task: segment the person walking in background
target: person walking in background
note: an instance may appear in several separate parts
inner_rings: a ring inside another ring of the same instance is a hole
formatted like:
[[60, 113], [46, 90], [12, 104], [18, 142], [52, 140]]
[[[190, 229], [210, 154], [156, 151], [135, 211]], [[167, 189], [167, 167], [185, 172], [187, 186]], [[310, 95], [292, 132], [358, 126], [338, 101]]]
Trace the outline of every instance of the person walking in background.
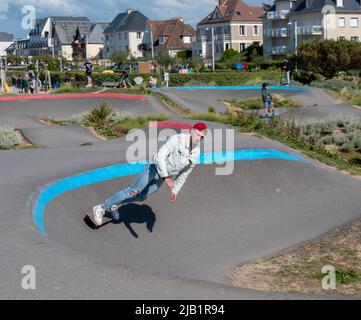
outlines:
[[290, 85], [290, 81], [291, 75], [290, 76], [291, 70], [291, 65], [287, 57], [284, 60], [283, 67], [282, 65], [282, 70], [284, 73], [286, 82], [286, 86], [288, 86]]
[[25, 75], [22, 82], [23, 87], [25, 95], [26, 94], [28, 94], [29, 90], [29, 80], [28, 75]]
[[88, 60], [87, 59], [84, 65], [85, 72], [87, 79], [87, 83], [86, 87], [92, 87], [93, 85], [92, 77], [93, 67], [92, 63]]
[[128, 85], [132, 90], [133, 88], [128, 71], [124, 68], [122, 72], [123, 79], [122, 80], [122, 81], [124, 88], [128, 88]]
[[18, 76], [17, 81], [17, 85], [16, 83], [18, 93], [21, 93], [19, 94], [23, 93], [22, 86], [22, 80], [21, 76]]
[[18, 93], [17, 84], [17, 79], [15, 75], [13, 75], [11, 76], [12, 90], [13, 94], [17, 94]]

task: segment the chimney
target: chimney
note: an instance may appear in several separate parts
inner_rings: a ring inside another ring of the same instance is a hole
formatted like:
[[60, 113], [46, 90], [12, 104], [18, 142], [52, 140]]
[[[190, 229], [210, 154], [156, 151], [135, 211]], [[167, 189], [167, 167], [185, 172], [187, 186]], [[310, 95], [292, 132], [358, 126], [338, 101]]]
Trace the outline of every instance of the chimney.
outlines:
[[134, 9], [128, 9], [127, 12], [128, 15], [135, 11]]
[[179, 21], [184, 22], [184, 19], [180, 17], [174, 17], [170, 20], [181, 20]]

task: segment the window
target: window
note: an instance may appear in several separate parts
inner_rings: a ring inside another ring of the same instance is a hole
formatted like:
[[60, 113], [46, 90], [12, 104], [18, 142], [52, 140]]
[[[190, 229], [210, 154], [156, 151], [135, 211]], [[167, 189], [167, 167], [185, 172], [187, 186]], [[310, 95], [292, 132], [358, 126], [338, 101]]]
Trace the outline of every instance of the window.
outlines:
[[343, 7], [343, 0], [337, 0], [336, 2], [336, 6], [339, 7]]
[[227, 43], [225, 45], [225, 50], [229, 50], [230, 49], [230, 45], [231, 44]]
[[240, 35], [243, 36], [245, 35], [245, 26], [240, 26]]
[[340, 36], [339, 35], [338, 40], [345, 40], [345, 36]]
[[119, 36], [118, 34], [119, 37], [119, 40], [121, 40], [121, 32], [119, 32]]
[[358, 18], [350, 18], [350, 27], [358, 27]]
[[345, 18], [343, 17], [339, 17], [339, 27], [345, 27]]
[[137, 39], [141, 39], [141, 32], [137, 32]]
[[160, 44], [164, 44], [165, 41], [164, 36], [160, 36], [159, 41]]
[[253, 26], [253, 35], [258, 36], [259, 34], [259, 26]]
[[359, 37], [357, 36], [352, 36], [351, 39], [351, 41], [359, 41]]
[[246, 47], [245, 44], [246, 43], [240, 43], [240, 52], [244, 51]]
[[191, 37], [189, 36], [183, 36], [183, 42], [186, 43], [191, 43]]

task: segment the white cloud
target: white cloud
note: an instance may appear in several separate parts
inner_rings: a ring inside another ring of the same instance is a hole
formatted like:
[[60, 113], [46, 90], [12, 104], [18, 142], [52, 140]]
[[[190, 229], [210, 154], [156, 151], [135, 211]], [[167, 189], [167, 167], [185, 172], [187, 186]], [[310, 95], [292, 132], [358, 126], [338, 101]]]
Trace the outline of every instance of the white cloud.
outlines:
[[0, 7], [0, 14], [7, 15], [9, 11], [10, 4], [17, 7], [21, 11], [22, 6], [28, 5], [33, 6], [36, 10], [38, 17], [42, 16], [51, 15], [79, 15], [84, 13], [85, 6], [81, 3], [75, 3], [71, 0], [1, 0]]
[[[32, 5], [36, 10], [36, 17], [57, 16], [67, 15], [74, 16], [85, 16], [94, 21], [112, 21], [118, 13], [123, 12], [128, 8], [132, 8], [140, 11], [150, 19], [169, 19], [173, 17], [182, 17], [186, 23], [195, 25], [203, 18], [214, 9], [214, 7], [218, 4], [218, 0], [155, 0], [151, 1], [147, 0], [132, 0], [132, 3], [128, 0], [66, 0], [0, 0], [0, 20], [8, 19], [5, 27], [0, 26], [0, 29], [9, 29], [10, 25], [21, 27], [21, 17], [19, 17], [19, 13], [24, 5]], [[242, 0], [249, 4], [261, 6], [263, 2], [268, 2], [272, 0]], [[16, 7], [18, 12], [17, 19], [10, 15], [10, 5]], [[17, 32], [15, 29], [11, 31]]]

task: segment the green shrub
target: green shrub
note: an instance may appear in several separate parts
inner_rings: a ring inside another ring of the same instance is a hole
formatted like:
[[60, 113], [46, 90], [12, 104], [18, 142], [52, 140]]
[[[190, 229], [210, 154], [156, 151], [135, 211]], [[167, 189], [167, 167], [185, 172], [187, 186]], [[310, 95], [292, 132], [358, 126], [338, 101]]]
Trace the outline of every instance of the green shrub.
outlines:
[[14, 147], [21, 144], [21, 140], [20, 139], [16, 133], [14, 128], [8, 127], [0, 127], [0, 149], [6, 150]]
[[216, 113], [216, 111], [215, 107], [211, 106], [209, 106], [208, 111], [210, 113]]
[[350, 142], [347, 142], [343, 144], [340, 148], [340, 150], [345, 152], [349, 152], [353, 151], [355, 147], [354, 143]]
[[99, 125], [105, 125], [108, 118], [109, 118], [113, 111], [111, 107], [106, 103], [101, 103], [99, 106], [90, 111], [88, 115], [86, 117], [86, 121], [89, 123]]
[[311, 86], [322, 88], [324, 88], [339, 92], [341, 92], [341, 90], [345, 88], [352, 89], [357, 89], [357, 84], [354, 82], [347, 81], [340, 79], [331, 79], [327, 80], [320, 82], [315, 81], [311, 83]]

